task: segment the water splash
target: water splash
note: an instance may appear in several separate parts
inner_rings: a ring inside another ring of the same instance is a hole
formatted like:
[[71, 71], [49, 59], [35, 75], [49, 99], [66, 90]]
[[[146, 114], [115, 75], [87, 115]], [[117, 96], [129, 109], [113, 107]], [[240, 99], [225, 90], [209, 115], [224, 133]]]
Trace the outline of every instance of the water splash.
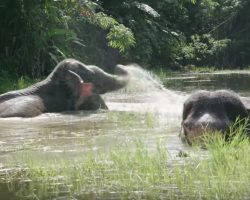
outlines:
[[151, 72], [144, 69], [138, 65], [136, 64], [129, 64], [131, 65], [123, 66], [123, 68], [125, 68], [128, 73], [130, 77], [130, 81], [128, 85], [125, 89], [126, 92], [145, 92], [149, 91], [162, 90], [164, 87], [162, 82], [159, 77], [154, 74]]
[[130, 81], [126, 88], [116, 92], [104, 95], [105, 100], [109, 106], [110, 110], [129, 111], [142, 112], [152, 112], [157, 113], [164, 116], [164, 118], [180, 118], [182, 110], [182, 106], [186, 96], [177, 92], [166, 89], [163, 84], [159, 77], [135, 64], [124, 66], [128, 72], [130, 76]]

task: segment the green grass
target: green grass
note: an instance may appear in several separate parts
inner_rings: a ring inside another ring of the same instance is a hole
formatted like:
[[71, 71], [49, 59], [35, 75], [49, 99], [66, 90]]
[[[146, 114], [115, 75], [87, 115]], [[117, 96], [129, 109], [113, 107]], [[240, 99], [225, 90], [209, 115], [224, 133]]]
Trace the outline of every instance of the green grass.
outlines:
[[175, 71], [171, 71], [167, 69], [159, 68], [155, 69], [153, 69], [153, 73], [157, 75], [161, 80], [167, 77], [171, 77], [173, 73], [177, 72]]
[[[194, 151], [181, 158], [173, 157], [168, 152], [163, 141], [159, 141], [157, 146], [153, 150], [148, 148], [146, 144], [140, 141], [135, 141], [135, 149], [130, 146], [120, 146], [107, 152], [64, 153], [55, 154], [43, 152], [25, 151], [13, 155], [12, 160], [8, 160], [3, 170], [0, 171], [0, 181], [8, 186], [8, 190], [12, 191], [12, 195], [9, 199], [13, 200], [15, 195], [17, 199], [42, 199], [47, 200], [67, 196], [67, 199], [112, 199], [214, 199], [250, 199], [250, 141], [245, 136], [246, 123], [239, 126], [232, 126], [231, 131], [232, 139], [226, 142], [223, 137], [213, 136], [215, 137], [205, 136], [204, 141], [207, 150], [203, 150], [198, 147], [194, 147]], [[129, 126], [133, 128], [136, 122], [150, 129], [159, 126], [155, 115], [151, 113], [146, 113], [141, 116], [137, 113], [109, 112], [107, 116], [109, 122], [116, 123], [118, 128], [121, 129]], [[25, 81], [20, 80], [19, 87], [25, 87]]]
[[214, 199], [250, 199], [250, 143], [248, 138], [243, 137], [240, 130], [233, 139], [227, 142], [221, 137], [207, 137], [205, 141], [207, 149], [206, 151], [197, 148], [194, 153], [190, 153], [188, 157], [172, 159], [168, 152], [163, 141], [159, 142], [154, 150], [149, 151], [146, 145], [139, 141], [135, 141], [136, 147], [132, 149], [125, 146], [121, 146], [116, 149], [109, 152], [89, 152], [83, 155], [78, 154], [70, 156], [62, 154], [48, 157], [44, 152], [38, 152], [37, 154], [25, 152], [9, 161], [6, 167], [17, 169], [2, 174], [1, 178], [7, 182], [10, 190], [15, 192], [19, 199], [52, 199], [61, 196], [66, 196], [79, 199], [91, 199], [95, 198], [106, 199], [114, 198], [119, 199]]
[[111, 122], [116, 124], [116, 125], [118, 128], [123, 127], [127, 129], [130, 127], [132, 129], [139, 123], [141, 127], [144, 127], [148, 129], [151, 129], [156, 127], [159, 126], [157, 113], [148, 112], [137, 114], [139, 113], [133, 112], [108, 112], [106, 115], [106, 119]]
[[175, 70], [175, 71], [167, 69], [160, 68], [154, 69], [153, 68], [153, 73], [155, 73], [161, 80], [172, 76], [173, 74], [180, 73], [190, 73], [197, 72], [197, 73], [204, 72], [208, 72], [212, 73], [213, 72], [221, 70], [214, 67], [198, 66], [191, 65], [187, 65], [189, 66], [185, 66], [179, 70]]
[[197, 73], [202, 72], [212, 72], [217, 71], [222, 69], [216, 69], [215, 67], [205, 66], [198, 66], [192, 65], [188, 65], [184, 67], [183, 70], [187, 72], [199, 72]]
[[22, 89], [28, 86], [40, 81], [41, 80], [35, 79], [34, 79], [24, 76], [22, 76], [18, 78], [16, 78], [12, 76], [5, 71], [0, 71], [1, 76], [0, 77], [0, 94], [3, 93], [14, 90]]
[[[202, 160], [198, 159], [191, 159], [191, 162], [183, 169], [182, 173], [177, 173], [177, 175], [182, 174], [186, 174], [189, 179], [187, 183], [189, 189], [186, 192], [186, 194], [194, 195], [198, 198], [200, 196], [206, 199], [250, 199], [250, 157], [248, 156], [250, 152], [250, 143], [249, 139], [246, 135], [246, 127], [249, 120], [241, 121], [238, 120], [230, 129], [229, 138], [226, 142], [225, 138], [218, 134], [212, 135], [206, 135], [204, 138], [204, 143], [209, 156]], [[180, 185], [184, 184], [180, 181]]]

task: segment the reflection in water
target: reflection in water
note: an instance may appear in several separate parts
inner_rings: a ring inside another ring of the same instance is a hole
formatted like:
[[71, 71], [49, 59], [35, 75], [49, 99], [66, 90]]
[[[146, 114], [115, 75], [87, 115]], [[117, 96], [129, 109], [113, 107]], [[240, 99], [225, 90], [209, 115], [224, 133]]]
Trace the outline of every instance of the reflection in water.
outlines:
[[230, 72], [212, 73], [210, 74], [206, 73], [202, 73], [192, 74], [190, 77], [190, 74], [183, 74], [179, 75], [179, 74], [175, 77], [168, 78], [164, 81], [164, 85], [171, 89], [188, 93], [190, 93], [195, 90], [200, 89], [208, 90], [225, 89], [229, 89], [234, 91], [238, 93], [243, 96], [250, 96], [250, 92], [249, 88], [250, 82], [250, 75], [249, 71], [232, 71], [234, 72]]

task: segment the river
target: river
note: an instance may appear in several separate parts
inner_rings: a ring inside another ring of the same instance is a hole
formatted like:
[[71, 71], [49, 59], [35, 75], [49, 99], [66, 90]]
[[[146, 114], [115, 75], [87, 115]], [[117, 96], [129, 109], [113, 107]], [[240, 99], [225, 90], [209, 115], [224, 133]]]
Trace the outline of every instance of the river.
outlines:
[[[243, 96], [250, 96], [250, 73], [243, 71], [234, 71], [211, 73], [190, 73], [186, 74], [174, 73], [170, 76], [161, 79], [155, 75], [140, 68], [136, 67], [130, 67], [131, 81], [127, 87], [119, 91], [106, 94], [103, 97], [107, 103], [109, 111], [83, 112], [84, 111], [55, 114], [49, 113], [33, 118], [21, 119], [23, 118], [16, 118], [0, 119], [0, 167], [4, 170], [5, 162], [12, 158], [19, 160], [19, 155], [26, 151], [31, 155], [38, 156], [44, 153], [48, 158], [56, 154], [65, 156], [69, 156], [91, 151], [109, 151], [118, 146], [124, 145], [133, 147], [135, 140], [141, 140], [146, 144], [149, 149], [153, 148], [159, 140], [164, 141], [164, 144], [172, 157], [174, 159], [180, 150], [190, 150], [190, 147], [182, 143], [179, 137], [181, 129], [181, 118], [183, 103], [190, 93], [196, 90], [201, 89], [215, 90], [216, 89], [230, 89], [238, 93]], [[21, 157], [19, 162], [22, 163]]]

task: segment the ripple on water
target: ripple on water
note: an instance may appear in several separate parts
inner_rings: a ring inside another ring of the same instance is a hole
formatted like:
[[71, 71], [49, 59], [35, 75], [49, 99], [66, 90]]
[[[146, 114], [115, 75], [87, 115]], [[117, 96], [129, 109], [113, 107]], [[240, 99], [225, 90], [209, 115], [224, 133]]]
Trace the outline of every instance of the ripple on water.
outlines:
[[[128, 70], [130, 74], [131, 78], [129, 85], [125, 88], [119, 91], [102, 95], [110, 110], [108, 111], [86, 112], [72, 112], [56, 114], [52, 113], [43, 114], [37, 117], [24, 119], [20, 118], [16, 118], [0, 119], [0, 156], [11, 156], [15, 153], [25, 151], [58, 152], [78, 152], [104, 150], [110, 150], [125, 142], [128, 145], [132, 145], [133, 141], [140, 138], [152, 149], [159, 139], [164, 141], [167, 148], [170, 152], [176, 152], [180, 149], [186, 148], [181, 142], [178, 136], [180, 131], [181, 116], [183, 103], [187, 97], [187, 93], [189, 93], [193, 90], [208, 86], [212, 88], [218, 87], [218, 80], [220, 80], [220, 84], [230, 89], [232, 80], [237, 80], [240, 86], [239, 81], [243, 81], [244, 85], [249, 85], [248, 79], [250, 75], [242, 76], [237, 74], [236, 78], [219, 74], [215, 75], [209, 75], [195, 74], [184, 76], [174, 75], [177, 76], [168, 78], [167, 87], [175, 89], [175, 81], [178, 87], [177, 91], [166, 89], [161, 81], [157, 76], [142, 69], [137, 66], [128, 66]], [[204, 76], [210, 81], [209, 86], [206, 82], [202, 81]], [[242, 93], [244, 88], [240, 88]]]

